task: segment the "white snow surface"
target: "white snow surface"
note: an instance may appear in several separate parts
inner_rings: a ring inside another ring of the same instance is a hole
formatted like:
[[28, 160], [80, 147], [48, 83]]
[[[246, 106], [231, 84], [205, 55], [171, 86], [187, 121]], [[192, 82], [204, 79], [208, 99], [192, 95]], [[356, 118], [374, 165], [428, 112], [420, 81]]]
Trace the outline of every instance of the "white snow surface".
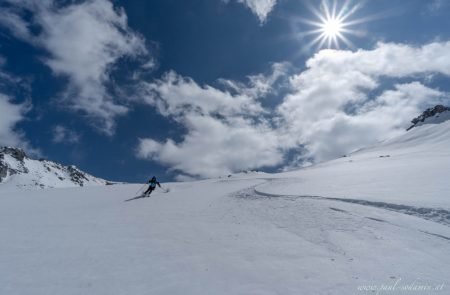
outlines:
[[[449, 195], [450, 121], [435, 125], [426, 125], [415, 128], [402, 136], [336, 160], [293, 172], [277, 174], [254, 173], [195, 182], [163, 184], [163, 188], [171, 188], [167, 194], [158, 188], [151, 197], [124, 201], [133, 197], [143, 188], [139, 185], [121, 185], [24, 191], [4, 191], [0, 185], [0, 294], [14, 295], [19, 294], [93, 294], [97, 295], [134, 294], [380, 294], [450, 294], [450, 211]], [[394, 290], [382, 291], [389, 287]]]

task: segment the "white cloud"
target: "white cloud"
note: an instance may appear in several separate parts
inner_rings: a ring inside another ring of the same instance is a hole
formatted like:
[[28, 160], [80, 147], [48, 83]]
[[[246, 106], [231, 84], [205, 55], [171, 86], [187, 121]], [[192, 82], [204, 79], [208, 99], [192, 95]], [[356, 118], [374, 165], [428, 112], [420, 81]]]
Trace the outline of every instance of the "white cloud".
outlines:
[[20, 147], [25, 149], [30, 150], [28, 142], [24, 138], [24, 137], [20, 132], [16, 130], [16, 124], [23, 120], [25, 113], [29, 110], [29, 106], [25, 104], [15, 104], [11, 102], [11, 98], [4, 94], [0, 93], [0, 146], [5, 146]]
[[258, 17], [261, 23], [262, 23], [267, 19], [268, 15], [273, 9], [277, 2], [277, 0], [238, 0], [239, 2], [244, 4], [248, 6]]
[[76, 132], [62, 125], [56, 125], [53, 129], [53, 142], [58, 143], [78, 143], [80, 140], [81, 136]]
[[138, 149], [141, 157], [155, 160], [176, 170], [184, 172], [194, 176], [210, 177], [223, 175], [232, 172], [268, 166], [272, 166], [282, 163], [283, 154], [278, 147], [277, 135], [267, 124], [258, 124], [242, 118], [234, 118], [230, 120], [220, 120], [209, 116], [193, 115], [186, 116], [184, 123], [189, 130], [181, 143], [176, 143], [170, 139], [162, 144], [151, 139], [141, 139]]
[[[404, 131], [411, 119], [422, 111], [426, 106], [440, 102], [447, 94], [429, 88], [418, 82], [425, 79], [428, 73], [439, 73], [450, 76], [450, 42], [429, 44], [422, 47], [415, 47], [399, 44], [380, 44], [373, 50], [344, 51], [328, 50], [321, 51], [307, 62], [307, 70], [291, 78], [292, 93], [287, 96], [277, 110], [281, 118], [281, 129], [286, 136], [288, 145], [305, 145], [309, 152], [305, 157], [309, 156], [318, 161], [327, 160], [361, 147], [366, 146]], [[380, 88], [380, 80], [383, 78], [389, 79], [408, 78], [413, 82], [397, 85], [392, 89]], [[379, 96], [373, 96], [375, 89], [384, 92]]]
[[[231, 92], [208, 86], [200, 86], [194, 81], [171, 72], [158, 81], [146, 85], [147, 96], [146, 102], [156, 106], [160, 113], [175, 120], [186, 128], [187, 132], [179, 143], [169, 138], [162, 142], [149, 138], [140, 140], [137, 153], [140, 157], [154, 160], [183, 173], [182, 177], [199, 176], [204, 177], [215, 176], [246, 169], [252, 169], [283, 164], [288, 168], [311, 160], [315, 162], [334, 158], [404, 132], [410, 121], [428, 106], [448, 100], [448, 94], [428, 86], [430, 74], [439, 73], [450, 77], [450, 41], [417, 47], [400, 44], [379, 44], [372, 50], [345, 51], [323, 50], [307, 61], [307, 68], [301, 72], [291, 76], [289, 93], [280, 98], [280, 103], [275, 109], [263, 108], [258, 99], [272, 91], [274, 81], [288, 74], [285, 70], [276, 74], [277, 68], [273, 66], [271, 75], [252, 75], [247, 84], [234, 81], [220, 80]], [[293, 158], [297, 163], [287, 163], [288, 154], [303, 148], [305, 152]]]
[[[260, 22], [260, 23], [264, 23], [270, 13], [274, 8], [277, 3], [277, 0], [236, 0], [236, 1], [245, 5], [257, 16]], [[222, 0], [225, 2], [229, 2], [231, 0]]]
[[144, 90], [148, 94], [145, 98], [147, 102], [156, 106], [161, 114], [168, 116], [173, 116], [178, 117], [183, 116], [187, 113], [196, 113], [206, 115], [220, 114], [225, 116], [229, 116], [239, 114], [257, 114], [263, 111], [260, 105], [256, 103], [254, 97], [239, 93], [234, 95], [226, 91], [222, 91], [207, 85], [201, 87], [190, 78], [183, 77], [173, 72], [168, 72], [161, 79], [151, 83], [143, 84]]
[[[187, 132], [180, 143], [169, 139], [164, 142], [158, 142], [152, 139], [141, 139], [138, 148], [138, 156], [160, 162], [186, 174], [184, 177], [195, 176], [207, 177], [223, 175], [231, 172], [267, 166], [273, 166], [283, 162], [283, 153], [278, 144], [278, 137], [276, 133], [271, 127], [268, 121], [263, 118], [267, 114], [253, 94], [260, 94], [261, 91], [246, 91], [256, 86], [250, 81], [249, 85], [240, 84], [245, 91], [235, 91], [234, 95], [225, 90], [221, 90], [207, 85], [201, 86], [189, 78], [182, 77], [171, 71], [160, 80], [146, 85], [146, 89], [148, 93], [147, 102], [157, 107], [160, 113], [175, 120], [186, 128]], [[262, 75], [259, 80], [270, 80], [271, 78], [264, 79]], [[264, 87], [263, 93], [268, 90]]]
[[349, 113], [342, 109], [336, 109], [333, 114], [321, 113], [322, 117], [313, 122], [306, 120], [302, 126], [288, 132], [298, 131], [301, 135], [298, 140], [304, 144], [308, 152], [302, 157], [312, 157], [317, 161], [329, 160], [359, 148], [371, 145], [381, 140], [393, 137], [405, 132], [405, 128], [410, 120], [424, 109], [426, 104], [436, 104], [443, 95], [443, 93], [429, 88], [417, 82], [412, 83], [396, 85], [395, 90], [388, 90], [378, 97], [359, 108], [355, 114]]
[[232, 80], [224, 79], [217, 80], [225, 86], [239, 94], [244, 94], [250, 97], [257, 98], [262, 98], [271, 93], [276, 92], [276, 88], [275, 90], [274, 87], [279, 81], [286, 77], [292, 64], [285, 62], [283, 63], [273, 63], [271, 67], [271, 72], [268, 74], [259, 74], [247, 76], [248, 82], [249, 83], [245, 83]]
[[31, 110], [31, 104], [27, 102], [21, 103], [14, 103], [12, 97], [8, 94], [9, 92], [5, 90], [12, 87], [14, 88], [18, 88], [22, 87], [22, 80], [4, 71], [2, 68], [8, 61], [2, 56], [0, 56], [0, 146], [6, 146], [19, 147], [35, 155], [39, 154], [38, 150], [32, 148], [28, 141], [25, 138], [24, 134], [17, 128], [17, 124], [25, 119], [26, 113]]
[[[29, 40], [33, 37], [29, 30], [28, 24], [18, 15], [18, 11], [14, 10], [14, 11], [4, 8], [0, 11], [0, 25], [7, 28], [17, 37], [24, 40]], [[18, 1], [17, 4], [24, 4], [24, 1]], [[12, 3], [12, 1], [8, 0], [4, 1]]]
[[[149, 60], [144, 39], [129, 28], [127, 24], [127, 17], [123, 9], [115, 8], [111, 2], [107, 0], [86, 1], [61, 7], [51, 0], [23, 0], [19, 1], [10, 1], [14, 9], [5, 10], [1, 12], [0, 24], [8, 27], [17, 37], [47, 50], [50, 56], [42, 60], [57, 75], [69, 77], [69, 85], [64, 97], [65, 101], [72, 109], [82, 112], [95, 121], [95, 125], [108, 134], [112, 134], [114, 130], [116, 117], [127, 113], [128, 108], [119, 102], [110, 91], [114, 84], [110, 77], [116, 63], [123, 57], [142, 58]], [[34, 15], [32, 24], [27, 22], [19, 16], [21, 12], [26, 10], [31, 11]], [[37, 34], [30, 33], [30, 25], [39, 27], [41, 31]], [[147, 63], [146, 67], [151, 65]]]

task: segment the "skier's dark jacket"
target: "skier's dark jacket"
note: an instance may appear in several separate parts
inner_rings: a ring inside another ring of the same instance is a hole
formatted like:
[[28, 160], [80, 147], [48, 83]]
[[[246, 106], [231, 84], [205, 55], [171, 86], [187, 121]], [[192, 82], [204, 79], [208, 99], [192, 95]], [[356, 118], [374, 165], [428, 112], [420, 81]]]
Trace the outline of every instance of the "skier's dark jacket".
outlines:
[[153, 189], [157, 187], [156, 186], [157, 184], [160, 188], [161, 187], [160, 183], [156, 180], [156, 177], [151, 178], [148, 182], [149, 183], [151, 188]]

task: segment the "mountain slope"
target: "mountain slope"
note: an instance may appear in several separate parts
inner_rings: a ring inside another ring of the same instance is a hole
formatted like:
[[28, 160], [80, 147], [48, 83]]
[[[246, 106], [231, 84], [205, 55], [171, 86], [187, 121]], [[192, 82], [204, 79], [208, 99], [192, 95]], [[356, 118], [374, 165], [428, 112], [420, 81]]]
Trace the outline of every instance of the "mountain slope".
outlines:
[[74, 166], [66, 166], [47, 160], [35, 160], [30, 158], [20, 149], [8, 147], [0, 147], [0, 185], [2, 190], [21, 188], [45, 188], [70, 187], [100, 185], [107, 185], [107, 181], [93, 176], [80, 170]]
[[446, 294], [450, 267], [449, 245], [450, 228], [441, 224], [386, 210], [330, 200], [282, 197], [264, 197], [254, 192], [254, 187], [266, 183], [267, 179], [233, 179], [162, 185], [172, 189], [166, 195], [158, 188], [151, 197], [123, 203], [138, 191], [140, 185], [121, 185], [35, 191], [33, 199], [19, 191], [1, 196], [0, 217], [2, 240], [0, 244], [0, 293], [12, 295], [25, 294], [93, 294], [97, 295], [142, 294], [287, 294], [364, 294], [360, 288], [398, 283], [398, 288], [415, 283], [439, 288], [445, 283], [444, 291], [432, 294]]
[[450, 121], [446, 121], [439, 124], [426, 124], [416, 127], [399, 137], [391, 139], [371, 148], [363, 149], [341, 158], [303, 169], [277, 175], [278, 181], [274, 181], [267, 185], [259, 188], [260, 192], [271, 194], [294, 195], [302, 196], [309, 195], [325, 197], [356, 199], [424, 207], [433, 207], [450, 209], [450, 154]]

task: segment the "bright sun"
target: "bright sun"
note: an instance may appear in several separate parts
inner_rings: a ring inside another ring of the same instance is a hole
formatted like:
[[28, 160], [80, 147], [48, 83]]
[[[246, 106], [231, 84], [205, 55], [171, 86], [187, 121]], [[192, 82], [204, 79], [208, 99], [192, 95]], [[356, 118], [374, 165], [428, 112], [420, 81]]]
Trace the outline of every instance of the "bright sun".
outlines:
[[300, 22], [313, 26], [315, 29], [299, 33], [302, 37], [306, 35], [317, 35], [308, 45], [312, 47], [316, 44], [319, 49], [324, 47], [333, 48], [340, 48], [342, 42], [349, 47], [354, 47], [352, 43], [346, 35], [350, 34], [357, 35], [363, 35], [363, 33], [349, 28], [350, 26], [370, 20], [366, 16], [366, 18], [349, 21], [348, 19], [362, 6], [359, 2], [357, 5], [352, 6], [350, 1], [346, 1], [343, 6], [338, 9], [337, 4], [338, 0], [322, 0], [320, 7], [320, 10], [310, 5], [309, 8], [317, 18], [317, 21], [300, 18]]
[[335, 38], [341, 34], [343, 27], [343, 25], [341, 21], [337, 19], [328, 19], [322, 24], [321, 28], [323, 32], [327, 38]]

